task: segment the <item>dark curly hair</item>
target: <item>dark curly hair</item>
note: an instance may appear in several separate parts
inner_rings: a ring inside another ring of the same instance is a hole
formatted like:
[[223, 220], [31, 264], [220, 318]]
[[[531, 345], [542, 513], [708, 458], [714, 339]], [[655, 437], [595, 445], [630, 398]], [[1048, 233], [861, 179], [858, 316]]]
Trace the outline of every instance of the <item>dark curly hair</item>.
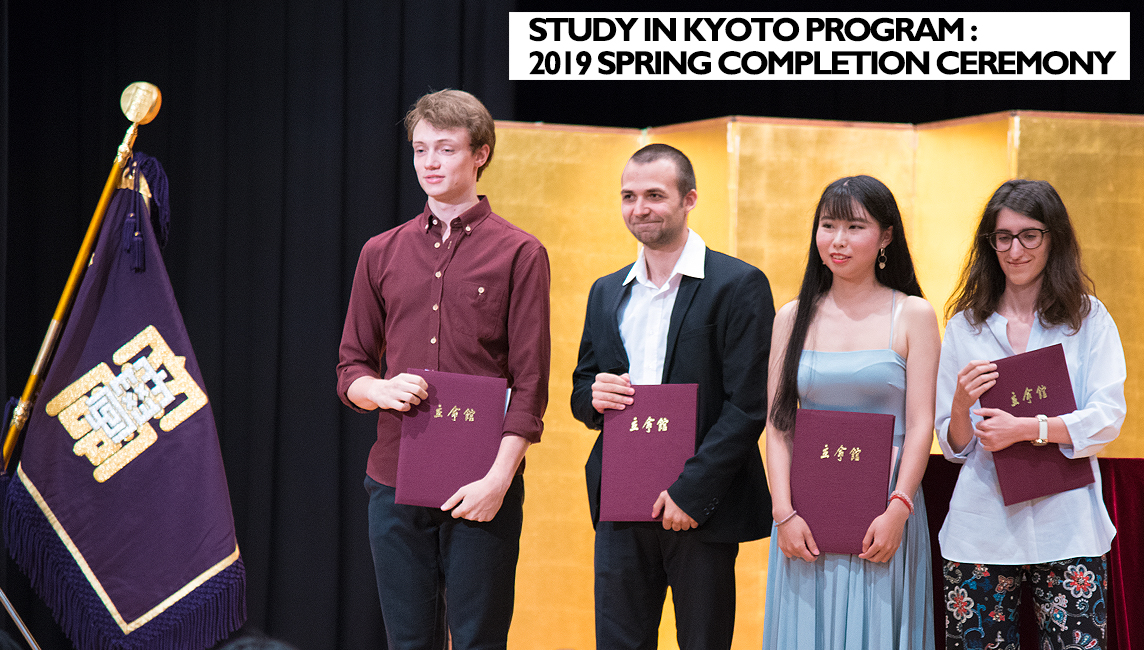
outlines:
[[946, 319], [963, 311], [969, 323], [978, 328], [995, 312], [1006, 286], [1005, 276], [996, 253], [986, 238], [995, 230], [999, 211], [1006, 208], [1044, 224], [1050, 249], [1036, 306], [1040, 321], [1045, 328], [1065, 324], [1075, 333], [1091, 310], [1089, 295], [1095, 293], [1092, 280], [1083, 270], [1080, 249], [1068, 212], [1056, 190], [1046, 181], [1016, 179], [1002, 184], [994, 193], [985, 207], [956, 289], [946, 305]]

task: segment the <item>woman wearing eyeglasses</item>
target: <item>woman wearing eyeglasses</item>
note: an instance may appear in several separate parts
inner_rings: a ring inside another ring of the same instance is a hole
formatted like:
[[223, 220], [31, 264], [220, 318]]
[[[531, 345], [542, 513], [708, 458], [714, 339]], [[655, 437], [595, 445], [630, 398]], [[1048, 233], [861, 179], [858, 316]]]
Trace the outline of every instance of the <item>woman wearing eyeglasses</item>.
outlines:
[[[948, 320], [939, 366], [935, 427], [946, 458], [963, 464], [939, 538], [943, 558], [947, 648], [1019, 648], [1017, 612], [1023, 582], [1031, 582], [1040, 633], [1036, 648], [1104, 648], [1106, 621], [1106, 556], [1115, 532], [1102, 500], [1100, 476], [1095, 454], [1116, 437], [1127, 413], [1124, 395], [1125, 361], [1118, 331], [1105, 306], [1092, 293], [1092, 282], [1082, 269], [1078, 243], [1065, 206], [1051, 185], [1043, 181], [1012, 180], [999, 187], [987, 204], [958, 287], [946, 308]], [[1078, 410], [1058, 417], [1019, 418], [1000, 410], [981, 408], [977, 399], [997, 382], [996, 365], [989, 361], [1061, 343]], [[992, 454], [1024, 441], [1057, 447], [1068, 458], [1089, 458], [1096, 481], [1088, 486], [1004, 506]]]

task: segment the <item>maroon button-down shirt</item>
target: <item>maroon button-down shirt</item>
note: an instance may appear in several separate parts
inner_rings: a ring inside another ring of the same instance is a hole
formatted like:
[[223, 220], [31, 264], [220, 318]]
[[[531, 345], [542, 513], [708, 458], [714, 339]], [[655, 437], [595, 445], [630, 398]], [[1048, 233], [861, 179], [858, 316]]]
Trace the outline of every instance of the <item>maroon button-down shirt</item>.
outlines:
[[[549, 302], [550, 276], [547, 252], [537, 239], [493, 213], [483, 195], [478, 204], [452, 220], [449, 239], [441, 242], [444, 226], [427, 208], [415, 219], [372, 238], [364, 245], [357, 266], [339, 352], [338, 391], [343, 402], [360, 411], [348, 398], [349, 385], [362, 376], [389, 378], [412, 369], [421, 368], [474, 375], [504, 377], [513, 391], [504, 424], [504, 435], [519, 435], [535, 443], [540, 440], [547, 401], [550, 358]], [[377, 439], [370, 453], [366, 474], [380, 483], [394, 487], [403, 413], [379, 408]]]

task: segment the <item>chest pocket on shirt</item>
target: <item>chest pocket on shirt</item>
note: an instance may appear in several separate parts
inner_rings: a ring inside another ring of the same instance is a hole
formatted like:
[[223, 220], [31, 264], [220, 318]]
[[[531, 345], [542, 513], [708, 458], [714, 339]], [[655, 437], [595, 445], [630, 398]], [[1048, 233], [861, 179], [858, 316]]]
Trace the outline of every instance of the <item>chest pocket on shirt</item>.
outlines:
[[505, 336], [507, 318], [504, 293], [497, 288], [479, 283], [461, 281], [456, 283], [453, 290], [454, 303], [457, 309], [455, 322], [460, 330], [482, 339], [495, 339]]

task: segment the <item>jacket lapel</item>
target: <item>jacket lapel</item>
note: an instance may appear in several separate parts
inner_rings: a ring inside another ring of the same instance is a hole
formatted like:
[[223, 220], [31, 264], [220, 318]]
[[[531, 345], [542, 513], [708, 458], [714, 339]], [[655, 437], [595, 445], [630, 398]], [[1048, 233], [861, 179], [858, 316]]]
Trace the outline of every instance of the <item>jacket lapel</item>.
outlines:
[[677, 342], [682, 323], [692, 303], [694, 297], [702, 281], [700, 279], [688, 276], [682, 276], [680, 286], [672, 310], [667, 339], [662, 382], [667, 384], [672, 366]]
[[[619, 326], [621, 314], [620, 310], [624, 299], [630, 290], [630, 282], [629, 285], [620, 284], [609, 300], [604, 313], [611, 315], [611, 323], [607, 330], [607, 344], [612, 353], [611, 357], [619, 362], [616, 367], [600, 369], [606, 372], [619, 375], [629, 371], [630, 361], [625, 350]], [[626, 270], [621, 276], [621, 282], [627, 272]]]

